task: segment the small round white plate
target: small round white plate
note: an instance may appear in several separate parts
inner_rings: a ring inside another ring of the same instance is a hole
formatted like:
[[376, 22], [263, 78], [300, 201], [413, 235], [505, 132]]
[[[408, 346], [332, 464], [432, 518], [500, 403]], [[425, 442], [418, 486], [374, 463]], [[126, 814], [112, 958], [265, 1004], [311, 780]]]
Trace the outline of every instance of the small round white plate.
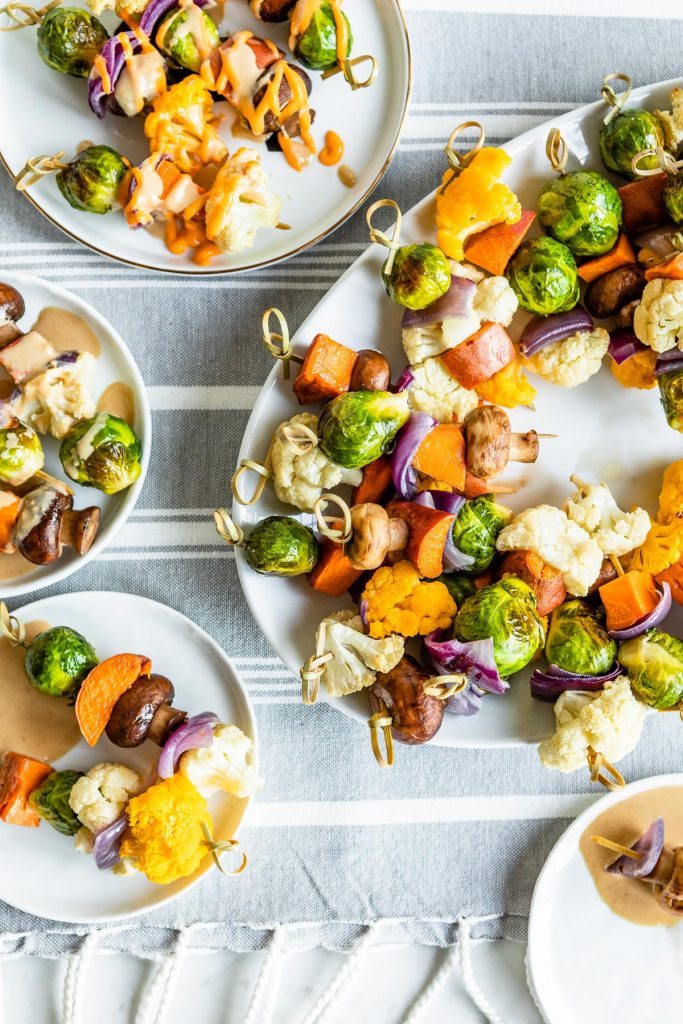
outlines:
[[[169, 676], [176, 690], [175, 705], [193, 714], [213, 710], [221, 721], [236, 725], [254, 741], [252, 763], [258, 768], [257, 730], [249, 698], [228, 656], [208, 634], [176, 610], [148, 599], [116, 592], [83, 592], [53, 597], [24, 606], [15, 613], [25, 622], [42, 619], [53, 624], [73, 627], [88, 638], [102, 660], [125, 649], [145, 653], [152, 661], [154, 671]], [[0, 824], [0, 900], [28, 913], [58, 921], [96, 923], [133, 916], [158, 908], [196, 884], [213, 866], [208, 855], [194, 875], [166, 886], [156, 885], [137, 872], [127, 878], [97, 869], [93, 858], [74, 851], [73, 841], [43, 823], [38, 830]], [[123, 762], [146, 776], [160, 752], [152, 742], [130, 750], [112, 745], [105, 736], [93, 750], [83, 740], [53, 766], [59, 769], [71, 768], [85, 771], [99, 762]], [[209, 801], [216, 838], [234, 838], [250, 801], [219, 794]], [[239, 885], [238, 878], [225, 883]]]
[[19, 325], [26, 332], [46, 306], [57, 306], [83, 318], [99, 339], [102, 351], [96, 362], [94, 395], [96, 402], [108, 385], [120, 380], [131, 388], [135, 402], [135, 421], [133, 426], [142, 443], [141, 474], [132, 486], [110, 497], [95, 488], [83, 487], [67, 479], [59, 459], [59, 442], [50, 436], [41, 436], [46, 457], [45, 471], [68, 483], [74, 489], [74, 503], [77, 508], [98, 505], [101, 509], [100, 527], [94, 543], [86, 555], [78, 556], [73, 549], [65, 549], [59, 561], [10, 580], [0, 579], [0, 597], [5, 600], [23, 595], [65, 579], [103, 551], [111, 542], [133, 509], [143, 486], [149, 464], [151, 444], [151, 416], [145, 386], [137, 366], [123, 340], [107, 320], [85, 301], [57, 285], [27, 274], [2, 270], [0, 280], [17, 288], [24, 297], [27, 310]]
[[[129, 231], [121, 214], [92, 215], [72, 209], [58, 191], [54, 179], [42, 180], [24, 193], [50, 220], [72, 237], [100, 253], [141, 268], [195, 275], [210, 275], [258, 268], [290, 257], [325, 237], [353, 213], [383, 176], [395, 151], [406, 115], [411, 85], [411, 62], [408, 35], [399, 0], [346, 0], [345, 9], [354, 33], [353, 55], [370, 53], [378, 59], [379, 74], [371, 87], [352, 92], [341, 74], [322, 82], [319, 72], [309, 72], [312, 82], [311, 104], [316, 113], [313, 134], [320, 149], [327, 130], [334, 130], [345, 142], [343, 161], [356, 173], [357, 183], [349, 189], [338, 180], [337, 167], [325, 167], [315, 157], [301, 174], [289, 167], [281, 153], [268, 151], [265, 145], [233, 136], [234, 111], [225, 103], [216, 104], [216, 112], [224, 116], [220, 131], [231, 153], [245, 145], [258, 150], [275, 189], [282, 197], [281, 221], [292, 229], [259, 231], [254, 246], [239, 255], [217, 257], [207, 268], [194, 265], [189, 255], [175, 256], [166, 249], [163, 240], [144, 231]], [[99, 122], [87, 106], [86, 81], [55, 73], [40, 60], [36, 50], [35, 29], [0, 34], [0, 157], [14, 176], [31, 156], [65, 151], [68, 159], [82, 140], [111, 145], [136, 164], [149, 155], [141, 119], [109, 116]], [[221, 27], [222, 37], [244, 28], [273, 40], [287, 53], [287, 25], [266, 24], [255, 19], [244, 1], [229, 0]], [[119, 21], [110, 14], [101, 18], [111, 33]], [[86, 6], [81, 0], [75, 0], [74, 6]]]
[[597, 801], [576, 818], [552, 850], [538, 878], [533, 894], [529, 922], [527, 963], [530, 987], [548, 1024], [573, 1024], [603, 1021], [624, 1024], [676, 1024], [680, 1021], [683, 996], [683, 921], [672, 927], [647, 927], [634, 924], [612, 912], [599, 896], [579, 848], [579, 839], [589, 823], [610, 807], [646, 790], [683, 786], [683, 774], [670, 774], [642, 780]]
[[[518, 493], [505, 500], [515, 511], [543, 502], [559, 505], [573, 489], [568, 477], [574, 473], [592, 482], [607, 481], [623, 508], [638, 503], [655, 513], [663, 468], [681, 455], [681, 436], [667, 426], [656, 392], [625, 389], [617, 383], [605, 362], [600, 372], [576, 390], [564, 390], [532, 376], [537, 392], [535, 411], [521, 409], [511, 412], [512, 429], [557, 434], [557, 438], [542, 442], [540, 458], [533, 466], [512, 466], [500, 481], [524, 481]], [[379, 277], [385, 250], [373, 245], [348, 269], [300, 327], [293, 339], [294, 349], [304, 353], [315, 333], [324, 332], [352, 348], [378, 347], [391, 362], [394, 378], [406, 363], [401, 342], [401, 308], [387, 299]], [[350, 606], [350, 600], [329, 598], [312, 591], [305, 579], [283, 580], [255, 574], [237, 551], [237, 565], [246, 598], [264, 634], [290, 670], [296, 673], [313, 651], [315, 627], [321, 618], [337, 609]], [[504, 697], [487, 697], [480, 713], [468, 719], [448, 713], [432, 744], [473, 747], [509, 746], [540, 741], [553, 730], [553, 706], [530, 698], [527, 671], [517, 674]], [[249, 419], [239, 458], [263, 459], [277, 424], [302, 411], [292, 391], [292, 381], [283, 381], [281, 366], [274, 365]], [[505, 179], [527, 209], [535, 209], [539, 189], [552, 175], [544, 152], [549, 121], [504, 145], [513, 160]], [[596, 102], [553, 120], [561, 128], [570, 148], [570, 170], [580, 164], [601, 169], [596, 143], [604, 105]], [[433, 194], [404, 216], [402, 236], [405, 241], [435, 238]], [[269, 485], [259, 503], [247, 508], [234, 503], [234, 518], [247, 532], [254, 523], [269, 514], [296, 514], [296, 510], [278, 503]], [[631, 105], [664, 109], [676, 80], [633, 91]], [[333, 701], [339, 710], [361, 721], [368, 719], [367, 698], [362, 694]], [[674, 634], [683, 635], [683, 609], [676, 605], [666, 624]], [[521, 330], [517, 320], [510, 329], [513, 340]]]

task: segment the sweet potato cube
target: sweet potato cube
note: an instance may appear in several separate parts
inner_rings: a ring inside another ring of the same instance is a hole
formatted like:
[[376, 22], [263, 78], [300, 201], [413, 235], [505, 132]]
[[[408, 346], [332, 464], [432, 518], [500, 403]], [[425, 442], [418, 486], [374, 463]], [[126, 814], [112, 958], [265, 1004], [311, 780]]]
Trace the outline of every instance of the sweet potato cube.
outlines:
[[439, 358], [446, 369], [459, 384], [468, 389], [474, 389], [489, 379], [510, 363], [515, 357], [516, 353], [509, 335], [503, 326], [497, 323], [485, 322], [480, 329], [460, 344], [442, 354]]
[[413, 466], [421, 473], [460, 491], [464, 489], [466, 477], [465, 442], [462, 430], [456, 423], [440, 423], [428, 433], [418, 448], [413, 460]]
[[509, 261], [525, 237], [536, 216], [535, 211], [523, 210], [519, 221], [514, 224], [496, 224], [470, 237], [464, 246], [465, 259], [496, 276], [502, 275]]
[[648, 281], [658, 278], [673, 280], [683, 280], [683, 253], [676, 253], [663, 262], [647, 269], [645, 272], [645, 276]]
[[387, 512], [390, 518], [400, 518], [407, 524], [409, 532], [409, 539], [406, 551], [407, 556], [422, 577], [435, 578], [443, 572], [443, 553], [446, 541], [455, 519], [454, 515], [424, 506], [411, 501], [396, 501], [387, 505]]
[[621, 232], [615, 246], [607, 253], [590, 260], [580, 265], [578, 269], [578, 275], [584, 282], [589, 283], [611, 271], [626, 265], [636, 263], [636, 257], [632, 247], [625, 234]]
[[342, 546], [327, 538], [323, 538], [320, 543], [319, 557], [314, 569], [306, 575], [309, 583], [314, 590], [335, 597], [341, 597], [363, 575], [362, 571], [352, 566]]
[[348, 391], [357, 357], [357, 353], [324, 334], [317, 334], [310, 345], [293, 386], [294, 391], [301, 405], [317, 401], [326, 401]]
[[517, 576], [531, 588], [536, 597], [538, 614], [542, 616], [548, 615], [554, 608], [559, 606], [565, 600], [566, 594], [562, 573], [553, 567], [545, 564], [541, 558], [532, 551], [522, 550], [515, 550], [506, 554], [498, 567], [499, 578], [508, 573]]
[[0, 766], [0, 819], [8, 823], [29, 827], [37, 827], [40, 823], [40, 817], [31, 806], [29, 800], [31, 794], [53, 771], [50, 765], [11, 751], [7, 751]]
[[646, 572], [633, 570], [617, 577], [599, 588], [599, 594], [606, 611], [606, 622], [608, 630], [618, 630], [628, 628], [643, 619], [655, 609], [659, 599], [652, 575]]
[[365, 466], [362, 471], [362, 483], [352, 491], [352, 504], [371, 503], [378, 503], [387, 489], [391, 486], [393, 478], [391, 460], [388, 456], [380, 456], [379, 458]]
[[655, 226], [667, 221], [668, 217], [663, 202], [663, 192], [667, 179], [665, 174], [645, 177], [629, 183], [617, 189], [623, 204], [623, 224], [625, 229], [629, 234], [633, 234], [645, 228]]

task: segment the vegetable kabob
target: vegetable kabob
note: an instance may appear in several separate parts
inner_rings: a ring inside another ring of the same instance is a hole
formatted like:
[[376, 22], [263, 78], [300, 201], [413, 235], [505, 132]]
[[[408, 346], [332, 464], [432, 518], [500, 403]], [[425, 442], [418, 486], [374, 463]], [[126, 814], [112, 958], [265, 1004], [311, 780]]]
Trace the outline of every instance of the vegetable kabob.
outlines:
[[652, 895], [663, 912], [676, 916], [683, 916], [683, 847], [669, 847], [665, 841], [665, 823], [663, 818], [657, 818], [641, 836], [629, 847], [600, 835], [591, 836], [592, 840], [607, 849], [619, 854], [618, 858], [605, 866], [605, 871], [650, 887]]

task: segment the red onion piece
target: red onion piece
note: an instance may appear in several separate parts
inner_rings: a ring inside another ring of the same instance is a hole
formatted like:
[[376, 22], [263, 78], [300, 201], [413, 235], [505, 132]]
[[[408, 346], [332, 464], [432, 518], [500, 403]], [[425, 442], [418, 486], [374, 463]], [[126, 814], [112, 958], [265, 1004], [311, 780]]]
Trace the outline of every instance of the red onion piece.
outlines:
[[402, 329], [431, 326], [442, 323], [444, 319], [452, 317], [465, 317], [471, 312], [477, 284], [469, 279], [455, 276], [452, 280], [448, 291], [428, 307], [418, 310], [406, 309], [403, 316]]
[[[104, 118], [107, 112], [107, 96], [113, 93], [119, 76], [125, 65], [125, 56], [118, 36], [114, 35], [104, 44], [99, 53], [105, 63], [110, 82], [111, 89], [109, 93], [105, 92], [102, 77], [93, 65], [89, 75], [87, 88], [89, 105], [94, 114], [100, 119]], [[141, 50], [141, 44], [133, 32], [125, 32], [134, 54]]]
[[466, 499], [461, 493], [438, 490], [425, 490], [418, 493], [413, 500], [417, 503], [451, 514], [457, 515], [460, 511], [465, 503]]
[[[158, 24], [165, 15], [175, 7], [179, 9], [178, 0], [151, 0], [144, 12], [140, 20], [140, 28], [143, 33], [150, 38]], [[213, 6], [209, 0], [194, 0], [195, 5], [199, 7]]]
[[683, 366], [683, 353], [679, 348], [675, 348], [659, 355], [656, 362], [654, 372], [656, 377], [681, 369]]
[[565, 313], [553, 314], [545, 317], [535, 316], [528, 322], [522, 332], [519, 342], [519, 348], [523, 355], [528, 357], [533, 355], [542, 348], [551, 343], [563, 340], [578, 332], [589, 332], [593, 330], [593, 320], [584, 308], [577, 305], [573, 310]]
[[680, 251], [674, 242], [675, 236], [681, 234], [681, 227], [669, 224], [643, 230], [634, 236], [633, 241], [638, 248], [646, 248], [655, 256], [663, 260]]
[[399, 433], [395, 450], [392, 457], [392, 476], [394, 485], [401, 498], [408, 500], [414, 497], [416, 492], [417, 472], [413, 466], [414, 457], [420, 445], [429, 432], [437, 425], [437, 420], [425, 413], [412, 411], [409, 416], [408, 421]]
[[664, 845], [664, 819], [660, 817], [653, 821], [647, 830], [629, 849], [641, 854], [638, 860], [622, 855], [604, 868], [608, 872], [632, 878], [640, 878], [645, 877], [653, 871], [662, 852]]
[[668, 582], [663, 581], [656, 585], [660, 595], [658, 603], [652, 612], [628, 628], [608, 631], [610, 637], [619, 641], [627, 640], [639, 636], [648, 629], [657, 626], [665, 619], [672, 607], [672, 597], [671, 588]]
[[425, 649], [433, 666], [442, 673], [466, 673], [470, 681], [490, 693], [503, 694], [508, 687], [507, 683], [499, 676], [493, 653], [493, 642], [491, 638], [463, 642], [453, 639], [443, 641], [438, 639], [441, 634], [437, 631], [426, 636], [424, 642]]
[[632, 328], [620, 328], [610, 332], [610, 341], [608, 349], [609, 354], [617, 365], [621, 365], [625, 360], [642, 351], [648, 347], [638, 340]]
[[182, 754], [189, 750], [208, 747], [211, 743], [213, 738], [213, 726], [218, 722], [218, 718], [214, 713], [204, 712], [190, 718], [173, 731], [162, 749], [158, 762], [157, 771], [160, 778], [164, 779], [169, 778], [174, 774], [178, 761]]
[[401, 373], [392, 389], [393, 393], [399, 393], [409, 388], [414, 379], [414, 374], [410, 366], [406, 366]]
[[564, 691], [576, 691], [593, 692], [602, 690], [606, 682], [616, 678], [621, 672], [621, 667], [617, 664], [610, 672], [599, 676], [592, 676], [568, 672], [552, 664], [546, 671], [538, 669], [534, 671], [530, 679], [531, 696], [538, 700], [554, 702]]
[[367, 617], [368, 600], [362, 599], [359, 604], [359, 615], [361, 619], [363, 626], [364, 632], [367, 634], [369, 631], [369, 627]]
[[125, 810], [113, 823], [95, 835], [93, 854], [97, 868], [101, 870], [106, 870], [116, 865], [120, 861], [119, 848], [123, 834], [128, 825], [128, 816]]

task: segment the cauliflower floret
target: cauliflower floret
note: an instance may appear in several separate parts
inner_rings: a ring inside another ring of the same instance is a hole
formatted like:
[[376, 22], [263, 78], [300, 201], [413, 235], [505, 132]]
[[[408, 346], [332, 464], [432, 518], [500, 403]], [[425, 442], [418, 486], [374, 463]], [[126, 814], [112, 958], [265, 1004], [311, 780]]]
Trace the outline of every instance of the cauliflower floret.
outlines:
[[556, 731], [554, 736], [539, 745], [539, 756], [545, 766], [564, 772], [574, 771], [585, 765], [589, 746], [611, 762], [616, 762], [634, 749], [641, 735], [647, 708], [632, 696], [629, 680], [624, 676], [620, 676], [606, 683], [603, 690], [596, 693], [565, 691], [555, 703]]
[[520, 550], [531, 550], [543, 561], [562, 572], [564, 584], [568, 593], [574, 596], [584, 596], [599, 574], [604, 555], [597, 542], [580, 525], [571, 521], [563, 510], [547, 505], [541, 505], [524, 510], [518, 514], [508, 526], [504, 527], [497, 539], [496, 545], [499, 551]]
[[476, 283], [482, 281], [487, 277], [484, 271], [470, 263], [464, 262], [459, 262], [455, 260], [448, 260], [452, 276], [466, 278]]
[[179, 763], [179, 770], [195, 787], [202, 796], [206, 798], [221, 790], [239, 798], [251, 797], [263, 787], [263, 781], [250, 762], [253, 743], [237, 726], [229, 724], [220, 724], [214, 727], [214, 739], [208, 747], [194, 749], [183, 754]]
[[608, 332], [602, 328], [596, 328], [590, 332], [578, 332], [563, 340], [551, 343], [541, 349], [533, 356], [524, 360], [526, 367], [540, 376], [561, 387], [571, 388], [583, 383], [599, 371], [603, 359], [608, 349], [610, 338]]
[[113, 11], [116, 9], [116, 0], [86, 0], [88, 8], [99, 18], [104, 12]]
[[75, 783], [69, 797], [69, 805], [83, 825], [92, 832], [96, 834], [109, 826], [120, 816], [127, 806], [131, 797], [139, 794], [142, 788], [142, 781], [138, 773], [123, 765], [107, 763], [102, 763], [95, 766]]
[[645, 540], [649, 532], [651, 523], [648, 513], [641, 507], [625, 514], [618, 506], [606, 484], [595, 485], [585, 484], [573, 475], [572, 482], [580, 489], [566, 501], [564, 507], [569, 519], [580, 526], [593, 537], [605, 555], [621, 556], [640, 546]]
[[84, 826], [79, 829], [74, 838], [74, 847], [75, 851], [88, 855], [93, 854], [95, 837], [93, 833], [86, 827]]
[[675, 88], [670, 95], [671, 111], [654, 110], [654, 115], [659, 121], [664, 132], [665, 148], [675, 154], [683, 142], [683, 89]]
[[144, 127], [145, 136], [150, 140], [151, 153], [163, 153], [169, 157], [180, 171], [189, 173], [211, 162], [220, 162], [227, 154], [227, 148], [219, 136], [213, 114], [213, 100], [211, 94], [199, 75], [189, 75], [165, 91], [153, 101], [153, 111], [146, 116]]
[[430, 358], [413, 368], [414, 379], [409, 391], [409, 403], [412, 409], [426, 413], [443, 423], [458, 421], [462, 422], [467, 413], [478, 406], [478, 396], [474, 391], [463, 388], [448, 372], [439, 358]]
[[449, 317], [439, 324], [420, 327], [404, 328], [402, 334], [402, 339], [405, 352], [409, 362], [414, 366], [447, 350], [456, 346], [465, 340], [478, 330], [481, 324], [480, 318], [474, 311], [466, 316], [460, 317]]
[[314, 447], [302, 454], [298, 454], [281, 432], [283, 427], [301, 424], [316, 433], [318, 417], [310, 413], [302, 413], [281, 424], [277, 429], [271, 453], [271, 462], [274, 489], [279, 500], [286, 504], [291, 504], [305, 511], [311, 511], [321, 494], [342, 483], [357, 487], [362, 479], [362, 471], [343, 468], [330, 461], [319, 447]]
[[444, 172], [443, 182], [446, 187], [437, 193], [436, 202], [437, 239], [439, 247], [450, 257], [460, 261], [464, 255], [464, 243], [471, 235], [497, 223], [516, 223], [521, 218], [521, 207], [516, 195], [499, 180], [512, 159], [501, 148], [485, 147], [478, 152], [467, 166], [454, 179], [450, 169]]
[[641, 342], [657, 352], [665, 352], [677, 346], [683, 350], [683, 281], [655, 278], [646, 285], [640, 303], [635, 310], [633, 324], [635, 334]]
[[367, 601], [366, 614], [370, 636], [377, 638], [387, 637], [397, 633], [405, 637], [429, 634], [435, 630], [449, 628], [456, 613], [456, 605], [447, 588], [440, 580], [421, 580], [417, 571], [410, 561], [404, 560], [389, 566], [383, 566], [376, 570], [363, 591], [362, 600]]
[[12, 405], [18, 418], [34, 427], [40, 433], [49, 433], [57, 439], [63, 439], [75, 422], [92, 417], [96, 411], [93, 393], [95, 366], [95, 357], [88, 352], [74, 353], [66, 353], [54, 360], [39, 374], [26, 383], [20, 396]]
[[321, 678], [321, 682], [330, 695], [338, 697], [362, 690], [375, 682], [377, 672], [388, 672], [398, 664], [404, 654], [404, 639], [400, 636], [392, 634], [382, 639], [376, 639], [365, 634], [361, 617], [350, 611], [339, 611], [322, 620], [316, 635], [316, 653], [322, 630], [323, 653], [332, 653], [332, 659], [326, 662]]
[[261, 165], [259, 155], [251, 149], [240, 148], [221, 168], [209, 193], [205, 208], [207, 237], [227, 253], [238, 253], [252, 246], [258, 230], [262, 228], [275, 228], [279, 221], [281, 202], [280, 197], [268, 188], [268, 178]]
[[683, 459], [674, 462], [667, 467], [663, 476], [662, 487], [659, 497], [658, 519], [660, 523], [668, 523], [676, 519], [683, 519]]
[[518, 308], [518, 300], [514, 291], [505, 277], [489, 277], [480, 281], [477, 285], [473, 305], [473, 310], [479, 317], [481, 321], [494, 322], [507, 326], [510, 324]]

